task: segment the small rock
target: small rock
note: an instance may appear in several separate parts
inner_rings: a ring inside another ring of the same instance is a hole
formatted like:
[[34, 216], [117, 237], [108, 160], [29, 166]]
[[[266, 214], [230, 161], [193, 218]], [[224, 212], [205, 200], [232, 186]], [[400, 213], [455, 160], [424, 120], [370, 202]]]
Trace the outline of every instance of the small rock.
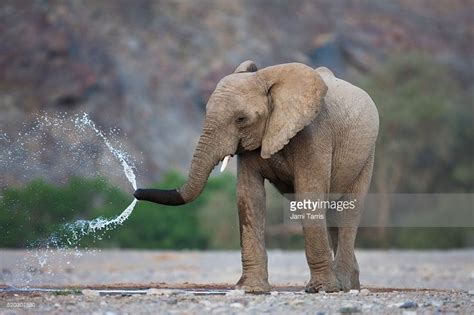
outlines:
[[438, 308], [443, 306], [444, 304], [444, 302], [442, 301], [436, 300], [434, 300], [430, 302], [434, 307], [438, 307]]
[[62, 306], [58, 303], [55, 303], [54, 306], [56, 308], [58, 308]]
[[339, 308], [338, 312], [343, 314], [354, 313], [360, 313], [361, 311], [358, 307], [354, 306], [347, 306]]
[[227, 314], [229, 311], [230, 310], [226, 307], [217, 307], [219, 308], [214, 308], [212, 311], [213, 314]]
[[98, 297], [100, 296], [100, 292], [96, 290], [87, 289], [83, 289], [82, 292], [83, 295], [89, 297]]
[[418, 306], [419, 305], [415, 302], [411, 301], [407, 301], [402, 303], [399, 305], [399, 308], [409, 309], [410, 308], [417, 308]]
[[243, 306], [247, 306], [249, 302], [249, 301], [244, 298], [238, 298], [240, 299], [235, 299], [234, 298], [233, 303], [239, 303], [243, 305]]
[[279, 292], [278, 291], [272, 291], [269, 293], [273, 296], [275, 296], [279, 295]]
[[173, 295], [177, 294], [176, 290], [163, 289], [151, 288], [152, 289], [148, 289], [146, 293], [148, 295], [164, 295], [166, 296]]
[[165, 302], [170, 305], [174, 305], [178, 303], [177, 299], [173, 299], [175, 298], [168, 300]]
[[295, 305], [304, 304], [304, 300], [296, 299], [294, 300], [288, 301], [288, 304], [291, 305]]
[[374, 305], [375, 304], [364, 304], [362, 307], [362, 309], [366, 311], [371, 309]]
[[240, 303], [234, 302], [235, 303], [231, 303], [230, 306], [236, 308], [243, 308], [244, 306], [244, 305]]
[[105, 301], [101, 301], [100, 304], [102, 306], [106, 306], [107, 304], [107, 302]]
[[236, 289], [238, 290], [231, 290], [226, 293], [226, 296], [241, 296], [245, 295], [245, 291], [240, 289]]
[[349, 292], [349, 294], [354, 295], [358, 295], [359, 294], [359, 290], [353, 289], [352, 288]]
[[198, 302], [208, 307], [210, 307], [213, 303], [207, 300], [201, 300]]
[[366, 289], [362, 289], [361, 291], [360, 289], [360, 294], [363, 295], [369, 295], [370, 294], [370, 290]]

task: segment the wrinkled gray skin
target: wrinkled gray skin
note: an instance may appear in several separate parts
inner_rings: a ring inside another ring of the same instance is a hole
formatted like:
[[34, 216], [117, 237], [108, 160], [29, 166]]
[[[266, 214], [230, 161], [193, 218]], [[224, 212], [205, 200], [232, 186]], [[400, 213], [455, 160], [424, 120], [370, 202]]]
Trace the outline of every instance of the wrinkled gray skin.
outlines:
[[[369, 188], [373, 166], [375, 142], [378, 134], [378, 114], [374, 103], [366, 92], [334, 76], [329, 69], [322, 67], [315, 70], [305, 65], [296, 63], [278, 65], [258, 70], [253, 62], [247, 61], [219, 82], [207, 105], [205, 125], [193, 158], [187, 182], [178, 190], [137, 190], [134, 195], [139, 199], [170, 205], [178, 205], [192, 201], [201, 193], [212, 169], [227, 155], [238, 154], [238, 184], [237, 188], [243, 273], [237, 285], [249, 292], [269, 291], [266, 250], [264, 239], [265, 217], [265, 198], [264, 179], [268, 180], [282, 193], [303, 193], [314, 192], [323, 195], [336, 194], [342, 199], [357, 196], [361, 201]], [[327, 227], [324, 219], [321, 225], [303, 224], [306, 256], [311, 277], [306, 287], [307, 292], [359, 289], [359, 272], [354, 250], [354, 244], [361, 210], [357, 209], [340, 212], [334, 218], [328, 210], [327, 221], [344, 222], [338, 227]]]

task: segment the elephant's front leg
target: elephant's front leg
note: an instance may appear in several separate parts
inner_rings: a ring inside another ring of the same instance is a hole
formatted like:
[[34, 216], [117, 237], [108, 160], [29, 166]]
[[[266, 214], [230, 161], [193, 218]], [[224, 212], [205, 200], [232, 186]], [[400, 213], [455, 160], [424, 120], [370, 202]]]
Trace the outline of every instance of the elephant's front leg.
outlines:
[[268, 282], [267, 259], [267, 254], [265, 248], [264, 230], [265, 226], [265, 199], [264, 180], [260, 173], [244, 158], [238, 157], [238, 183], [237, 190], [240, 230], [241, 251], [242, 263], [242, 275], [236, 286], [242, 288], [247, 292], [263, 292], [271, 290]]

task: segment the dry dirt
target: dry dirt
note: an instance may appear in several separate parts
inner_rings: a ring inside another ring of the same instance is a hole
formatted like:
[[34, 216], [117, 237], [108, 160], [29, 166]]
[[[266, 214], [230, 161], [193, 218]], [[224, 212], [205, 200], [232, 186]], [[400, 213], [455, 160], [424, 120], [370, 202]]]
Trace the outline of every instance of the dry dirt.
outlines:
[[[184, 313], [188, 314], [205, 313], [292, 313], [330, 314], [337, 313], [400, 314], [430, 314], [440, 312], [467, 314], [474, 313], [474, 250], [444, 251], [358, 251], [363, 289], [359, 292], [324, 294], [305, 294], [303, 287], [309, 276], [303, 251], [269, 251], [269, 270], [272, 293], [264, 295], [250, 295], [234, 289], [232, 285], [238, 280], [240, 273], [240, 254], [236, 251], [181, 251], [125, 251], [111, 250], [50, 253], [44, 268], [35, 267], [36, 259], [32, 257], [32, 252], [9, 250], [0, 250], [1, 269], [0, 282], [4, 289], [0, 294], [0, 314], [35, 313], [61, 314], [65, 312], [106, 314], [137, 313]], [[24, 292], [14, 291], [14, 286], [19, 288], [28, 277], [30, 287], [54, 289], [50, 292]], [[30, 272], [25, 274], [24, 269], [29, 266]], [[57, 289], [69, 289], [69, 291], [53, 291]]]

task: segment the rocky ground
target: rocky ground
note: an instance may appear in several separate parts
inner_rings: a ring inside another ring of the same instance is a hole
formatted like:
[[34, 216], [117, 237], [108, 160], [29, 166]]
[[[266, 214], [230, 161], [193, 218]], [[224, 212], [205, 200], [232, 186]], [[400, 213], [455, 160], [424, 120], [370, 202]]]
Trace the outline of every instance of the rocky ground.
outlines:
[[[272, 292], [265, 295], [250, 295], [235, 289], [230, 285], [236, 282], [240, 273], [240, 257], [237, 251], [202, 252], [190, 251], [179, 252], [167, 251], [120, 251], [56, 252], [48, 254], [44, 267], [32, 268], [36, 258], [32, 259], [33, 252], [2, 250], [0, 254], [2, 265], [0, 283], [7, 290], [0, 293], [0, 314], [35, 312], [59, 314], [64, 312], [110, 314], [147, 312], [174, 313], [300, 313], [323, 314], [341, 313], [404, 314], [430, 314], [440, 312], [467, 314], [474, 311], [474, 250], [450, 251], [358, 251], [363, 290], [346, 293], [320, 294], [305, 294], [303, 288], [308, 275], [303, 252], [269, 251], [269, 269]], [[13, 292], [11, 284], [18, 286], [29, 276], [30, 287], [55, 289], [50, 292]], [[25, 267], [30, 270], [25, 279]], [[69, 291], [54, 291], [57, 289], [69, 289]]]

